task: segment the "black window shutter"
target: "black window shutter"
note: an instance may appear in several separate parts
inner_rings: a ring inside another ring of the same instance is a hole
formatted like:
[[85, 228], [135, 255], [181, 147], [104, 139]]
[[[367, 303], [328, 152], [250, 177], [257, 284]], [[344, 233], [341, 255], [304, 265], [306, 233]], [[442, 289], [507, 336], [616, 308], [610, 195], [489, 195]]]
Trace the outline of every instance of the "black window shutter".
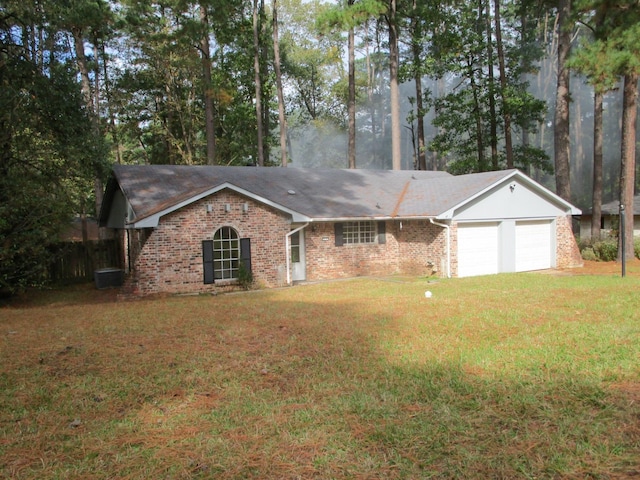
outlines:
[[386, 223], [383, 221], [379, 221], [378, 224], [378, 243], [381, 244], [385, 244], [386, 242]]
[[213, 250], [213, 240], [203, 240], [202, 243], [203, 260], [204, 282], [206, 284], [213, 284], [214, 282]]
[[335, 246], [343, 246], [344, 242], [343, 237], [343, 224], [341, 223], [335, 223], [334, 225], [335, 241]]
[[240, 238], [240, 260], [248, 272], [252, 272], [251, 263], [251, 245], [250, 238]]

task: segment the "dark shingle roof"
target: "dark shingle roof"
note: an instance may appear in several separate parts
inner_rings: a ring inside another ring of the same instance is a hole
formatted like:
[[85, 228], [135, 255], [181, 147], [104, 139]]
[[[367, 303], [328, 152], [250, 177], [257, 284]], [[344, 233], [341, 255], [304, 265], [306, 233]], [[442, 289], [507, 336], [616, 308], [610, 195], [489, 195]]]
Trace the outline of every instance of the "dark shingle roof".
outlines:
[[421, 171], [358, 170], [205, 166], [179, 166], [159, 165], [132, 166], [118, 165], [113, 168], [115, 182], [109, 188], [120, 187], [134, 212], [136, 221], [157, 214], [228, 183], [251, 194], [312, 219], [383, 218], [436, 217], [489, 188], [497, 182], [513, 174], [514, 170], [499, 171], [457, 176], [453, 176], [445, 172]]
[[[601, 210], [601, 214], [614, 215], [618, 215], [620, 212], [620, 204], [619, 200], [615, 200], [602, 205]], [[640, 214], [640, 195], [634, 196], [633, 206], [633, 210], [634, 214]], [[592, 213], [591, 208], [588, 213], [590, 214]]]

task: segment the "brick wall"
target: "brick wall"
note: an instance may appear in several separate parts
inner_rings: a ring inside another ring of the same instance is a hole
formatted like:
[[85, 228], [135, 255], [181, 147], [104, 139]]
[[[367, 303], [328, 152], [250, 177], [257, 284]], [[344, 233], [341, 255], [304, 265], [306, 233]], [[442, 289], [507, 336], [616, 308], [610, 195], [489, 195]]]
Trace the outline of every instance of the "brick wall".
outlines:
[[[253, 201], [233, 192], [223, 191], [163, 217], [158, 227], [153, 229], [141, 248], [134, 263], [134, 267], [123, 288], [123, 295], [144, 295], [156, 293], [201, 293], [233, 288], [220, 282], [205, 286], [203, 276], [202, 241], [212, 239], [217, 229], [228, 225], [238, 232], [239, 238], [251, 238], [252, 270], [255, 281], [264, 288], [286, 284], [286, 264], [285, 237], [291, 228], [289, 217], [272, 208]], [[334, 222], [314, 223], [305, 228], [306, 280], [318, 280], [369, 275], [388, 275], [398, 273], [445, 276], [447, 272], [447, 230], [424, 220], [405, 221], [385, 221], [386, 243], [335, 246]], [[557, 218], [557, 268], [580, 266], [582, 261], [571, 227], [571, 217], [562, 216]], [[453, 276], [457, 276], [457, 226], [455, 221], [450, 228], [451, 270]], [[246, 213], [243, 208], [245, 204], [249, 207]], [[207, 205], [211, 205], [211, 212], [207, 211]], [[224, 209], [228, 203], [230, 211]]]
[[582, 266], [583, 262], [575, 236], [572, 229], [572, 216], [561, 216], [556, 219], [556, 254], [557, 268], [569, 268]]
[[[239, 238], [251, 238], [252, 274], [258, 284], [268, 287], [277, 286], [283, 283], [286, 260], [285, 251], [285, 236], [290, 230], [290, 221], [288, 217], [269, 207], [229, 191], [224, 191], [194, 203], [162, 218], [158, 227], [154, 229], [142, 247], [135, 261], [134, 268], [123, 289], [124, 295], [145, 295], [155, 293], [192, 293], [213, 292], [223, 287], [220, 282], [216, 284], [204, 284], [203, 273], [202, 241], [212, 239], [217, 229], [224, 226], [230, 226], [238, 232]], [[229, 212], [224, 211], [227, 204], [231, 207]], [[247, 212], [242, 211], [245, 204], [249, 207]], [[207, 205], [211, 205], [211, 211], [207, 212]]]
[[400, 272], [419, 275], [429, 275], [436, 274], [440, 276], [446, 276], [447, 242], [447, 233], [446, 229], [424, 220], [417, 221], [410, 221], [394, 222], [396, 235], [399, 241], [400, 265]]
[[335, 241], [334, 223], [316, 223], [306, 228], [305, 233], [306, 265], [307, 280], [319, 280], [337, 278], [344, 278], [368, 275], [390, 274], [397, 272], [398, 248], [396, 239], [387, 231], [385, 244], [355, 244], [336, 246]]
[[335, 278], [344, 278], [369, 275], [388, 275], [397, 273], [426, 274], [441, 273], [442, 260], [445, 256], [446, 234], [443, 228], [432, 225], [427, 221], [403, 221], [401, 230], [399, 221], [385, 221], [386, 242], [382, 244], [352, 244], [336, 246], [335, 241], [334, 223], [314, 223], [305, 229], [306, 262], [307, 280], [319, 280]]

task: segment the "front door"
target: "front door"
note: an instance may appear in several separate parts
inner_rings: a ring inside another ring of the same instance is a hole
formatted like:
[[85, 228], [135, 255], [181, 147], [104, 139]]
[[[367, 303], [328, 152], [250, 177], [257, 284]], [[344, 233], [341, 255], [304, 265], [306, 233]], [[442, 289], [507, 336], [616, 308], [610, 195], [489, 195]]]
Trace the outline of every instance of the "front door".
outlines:
[[306, 277], [305, 253], [304, 248], [304, 231], [302, 230], [293, 233], [290, 237], [290, 257], [292, 272], [292, 281], [304, 281]]

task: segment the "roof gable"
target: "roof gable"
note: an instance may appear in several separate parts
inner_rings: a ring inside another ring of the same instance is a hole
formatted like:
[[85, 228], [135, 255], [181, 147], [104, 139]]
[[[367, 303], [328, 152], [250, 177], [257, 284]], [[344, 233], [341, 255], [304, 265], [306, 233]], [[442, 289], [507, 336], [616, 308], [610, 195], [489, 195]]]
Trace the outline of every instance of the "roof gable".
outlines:
[[[516, 169], [467, 175], [455, 178], [461, 179], [461, 184], [467, 186], [466, 193], [474, 192], [462, 201], [441, 214], [441, 218], [471, 219], [492, 218], [544, 217], [555, 216], [564, 212], [573, 215], [578, 215], [582, 212], [571, 204], [522, 173]], [[486, 182], [484, 188], [481, 187], [483, 178]]]

